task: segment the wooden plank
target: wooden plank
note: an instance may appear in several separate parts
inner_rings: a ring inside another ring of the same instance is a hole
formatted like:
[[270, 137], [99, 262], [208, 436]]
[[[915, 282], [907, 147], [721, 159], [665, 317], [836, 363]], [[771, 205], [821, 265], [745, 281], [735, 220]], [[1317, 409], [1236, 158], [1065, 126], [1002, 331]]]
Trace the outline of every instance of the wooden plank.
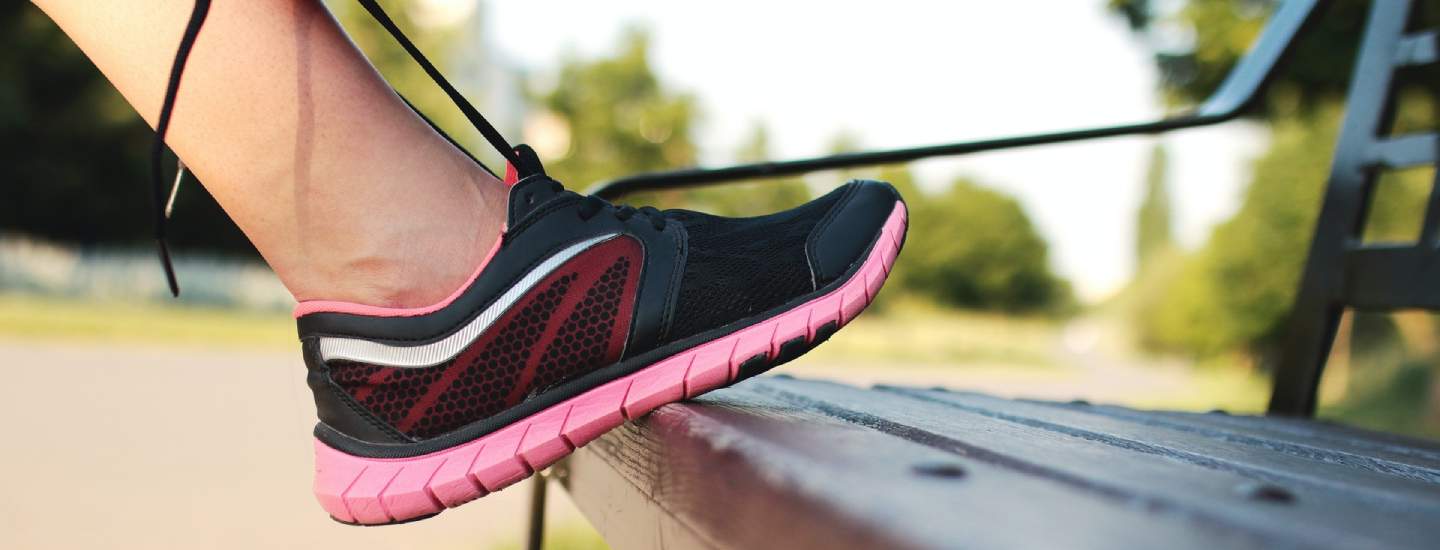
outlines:
[[1397, 454], [1440, 460], [1440, 442], [1384, 432], [1379, 432], [1332, 422], [1325, 419], [1306, 419], [1282, 416], [1260, 416], [1232, 414], [1217, 410], [1206, 413], [1155, 411], [1161, 416], [1202, 416], [1221, 425], [1286, 433], [1305, 438], [1316, 438], [1327, 441], [1344, 441], [1352, 443], [1358, 447], [1378, 449]]
[[1197, 433], [1213, 438], [1264, 447], [1281, 447], [1295, 453], [1314, 456], [1321, 460], [1337, 455], [1342, 460], [1374, 461], [1377, 468], [1394, 470], [1399, 475], [1435, 482], [1440, 479], [1440, 454], [1423, 448], [1387, 443], [1374, 432], [1340, 431], [1337, 426], [1302, 420], [1294, 424], [1275, 422], [1276, 418], [1162, 411], [1140, 411], [1114, 406], [1034, 402], [1069, 409], [1086, 408], [1091, 412], [1147, 424]]
[[1149, 509], [1185, 515], [1210, 528], [1243, 530], [1282, 544], [1297, 544], [1316, 547], [1355, 547], [1430, 548], [1440, 530], [1422, 527], [1440, 518], [1440, 513], [1393, 513], [1377, 510], [1346, 492], [1306, 486], [1285, 489], [1293, 499], [1282, 501], [1251, 497], [1268, 480], [1234, 471], [1208, 468], [1160, 454], [1137, 451], [1138, 446], [1117, 445], [1038, 425], [1013, 422], [994, 409], [958, 409], [929, 399], [916, 399], [905, 391], [868, 391], [840, 384], [776, 380], [756, 389], [790, 402], [867, 425], [899, 425], [926, 432], [931, 439], [954, 441], [983, 448], [987, 452], [1023, 458], [1041, 475], [1066, 483], [1089, 486]]
[[995, 451], [976, 442], [953, 440], [906, 424], [870, 423], [842, 417], [777, 387], [791, 383], [762, 377], [689, 403], [670, 405], [599, 439], [572, 456], [563, 483], [598, 530], [620, 548], [1034, 548], [1061, 545], [1076, 548], [1191, 548], [1292, 546], [1299, 535], [1287, 526], [1260, 528], [1057, 470], [1030, 457]]
[[602, 533], [609, 547], [620, 549], [664, 548], [669, 549], [715, 549], [726, 547], [720, 542], [707, 539], [705, 534], [691, 527], [672, 515], [660, 504], [645, 494], [624, 476], [614, 475], [611, 465], [587, 447], [565, 459], [551, 468], [551, 475], [563, 485], [591, 523], [604, 528]]
[[1308, 434], [1319, 437], [1333, 436], [1350, 437], [1365, 441], [1372, 445], [1381, 445], [1398, 453], [1409, 453], [1419, 456], [1440, 457], [1440, 442], [1398, 434], [1374, 431], [1338, 423], [1323, 418], [1317, 419], [1310, 419], [1282, 416], [1270, 416], [1229, 415], [1238, 422], [1259, 422], [1276, 429], [1290, 430], [1300, 434]]
[[1378, 469], [1368, 462], [1336, 458], [1332, 461], [1213, 439], [1197, 434], [1145, 425], [1103, 415], [1060, 409], [1028, 402], [1005, 400], [983, 395], [935, 390], [916, 390], [893, 388], [889, 390], [942, 403], [961, 409], [997, 415], [1009, 421], [1037, 426], [1103, 442], [1119, 447], [1170, 457], [1207, 468], [1231, 471], [1293, 488], [1307, 487], [1317, 490], [1335, 491], [1389, 514], [1416, 513], [1440, 521], [1440, 486]]

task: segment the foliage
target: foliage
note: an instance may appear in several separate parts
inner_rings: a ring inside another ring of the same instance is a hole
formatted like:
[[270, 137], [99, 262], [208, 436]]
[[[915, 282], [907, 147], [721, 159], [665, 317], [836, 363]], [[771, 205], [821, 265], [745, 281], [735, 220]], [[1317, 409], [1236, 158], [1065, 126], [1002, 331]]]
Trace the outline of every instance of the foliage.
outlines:
[[[1110, 0], [1109, 5], [1135, 29], [1145, 34], [1156, 47], [1155, 61], [1162, 74], [1166, 97], [1172, 105], [1183, 106], [1198, 102], [1212, 93], [1258, 36], [1265, 22], [1278, 4], [1278, 0], [1188, 0], [1179, 4], [1179, 9], [1166, 10], [1177, 3], [1158, 0]], [[1305, 112], [1342, 98], [1354, 60], [1355, 50], [1369, 2], [1361, 0], [1336, 0], [1327, 6], [1317, 22], [1296, 45], [1292, 56], [1279, 69], [1271, 84], [1270, 102], [1279, 101]]]
[[[543, 539], [543, 550], [610, 550], [609, 546], [592, 526], [582, 520], [571, 519], [555, 525], [547, 526]], [[506, 540], [496, 544], [491, 545], [489, 550], [519, 550], [526, 547], [520, 540]]]
[[[0, 145], [0, 181], [5, 182], [0, 200], [0, 231], [24, 233], [54, 241], [90, 245], [148, 245], [151, 230], [148, 150], [154, 133], [55, 24], [30, 3], [18, 2], [0, 6], [0, 32], [11, 41], [0, 52]], [[391, 82], [444, 128], [468, 128], [459, 113], [421, 71], [354, 2], [330, 2], [341, 22]], [[248, 241], [203, 187], [188, 179], [177, 199], [171, 242], [179, 247], [235, 252], [258, 257]], [[427, 29], [410, 35], [442, 67], [457, 36], [454, 29]], [[415, 28], [401, 0], [386, 0], [381, 3], [403, 29]], [[455, 133], [463, 142], [467, 134]]]
[[[37, 234], [49, 240], [101, 244], [145, 244], [149, 234], [147, 151], [152, 133], [59, 30], [31, 5], [0, 8], [0, 27], [20, 45], [0, 52], [0, 133], [8, 143], [27, 143], [25, 147], [0, 148], [6, 185], [0, 208], [0, 229]], [[695, 165], [698, 150], [693, 137], [699, 110], [692, 95], [667, 87], [652, 69], [648, 35], [639, 29], [628, 32], [613, 55], [590, 59], [571, 56], [561, 61], [554, 87], [529, 94], [540, 115], [559, 121], [567, 138], [564, 150], [545, 159], [549, 173], [576, 189], [623, 175]], [[963, 180], [936, 196], [923, 195], [908, 169], [889, 167], [865, 174], [893, 182], [912, 203], [915, 225], [897, 285], [946, 305], [1012, 311], [1044, 310], [1068, 301], [1068, 288], [1048, 270], [1045, 245], [1015, 200]], [[342, 25], [392, 85], [439, 125], [465, 144], [476, 144], [466, 122], [423, 72], [365, 12], [350, 2], [328, 2]], [[808, 183], [798, 178], [781, 178], [738, 185], [666, 192], [630, 198], [636, 203], [701, 209], [724, 215], [759, 215], [796, 206], [813, 196]], [[254, 251], [201, 186], [191, 184], [180, 194], [174, 240], [177, 244], [236, 251]], [[475, 27], [424, 27], [409, 3], [387, 0], [380, 3], [441, 68], [460, 62], [470, 53], [457, 47]], [[770, 159], [770, 131], [758, 122], [733, 156], [740, 162], [758, 162]], [[835, 147], [854, 149], [856, 140], [839, 139]]]
[[899, 288], [925, 296], [945, 305], [968, 308], [1020, 312], [1044, 311], [1069, 302], [1069, 287], [1049, 270], [1047, 246], [1015, 199], [962, 178], [955, 181], [943, 193], [932, 196], [910, 194], [911, 225], [902, 262], [898, 262], [894, 275]]
[[1023, 316], [942, 307], [922, 297], [904, 293], [892, 283], [881, 292], [875, 305], [883, 305], [882, 310], [861, 315], [842, 334], [796, 360], [795, 367], [827, 369], [853, 367], [963, 367], [967, 369], [1000, 368], [1008, 371], [1053, 369], [1066, 366], [1055, 345], [1063, 324], [1054, 319], [1038, 316]]
[[[943, 307], [1022, 313], [1062, 312], [1074, 304], [1069, 283], [1052, 274], [1048, 261], [1048, 246], [1016, 199], [966, 178], [957, 179], [937, 194], [923, 191], [914, 173], [906, 165], [889, 165], [875, 169], [841, 170], [841, 179], [869, 178], [887, 182], [894, 186], [907, 203], [910, 225], [903, 251], [892, 272], [888, 290], [934, 302]], [[829, 149], [833, 154], [861, 150], [860, 139], [846, 131], [832, 137]], [[879, 303], [883, 308], [888, 300]]]
[[[562, 63], [555, 88], [535, 95], [536, 104], [561, 121], [568, 136], [568, 149], [557, 158], [545, 158], [548, 173], [575, 189], [583, 189], [598, 182], [634, 174], [695, 165], [697, 150], [692, 133], [699, 116], [693, 96], [667, 88], [649, 63], [649, 36], [644, 30], [630, 29], [614, 56], [594, 59], [566, 58]], [[796, 206], [812, 198], [804, 182], [793, 177], [685, 190], [635, 194], [624, 201], [667, 208], [683, 207], [729, 216], [762, 215]], [[758, 122], [733, 156], [736, 162], [758, 162], [770, 159], [770, 131]]]
[[1440, 438], [1440, 370], [1433, 368], [1440, 357], [1440, 316], [1417, 311], [1403, 312], [1353, 312], [1342, 319], [1336, 346], [1336, 359], [1327, 370], [1331, 371], [1322, 385], [1319, 416], [1370, 428]]
[[261, 349], [294, 349], [295, 340], [294, 320], [283, 311], [249, 311], [233, 307], [185, 306], [174, 304], [149, 304], [92, 299], [69, 299], [0, 293], [0, 335], [22, 341], [53, 341], [82, 342], [86, 345], [107, 344], [164, 344], [167, 348], [179, 345], [203, 346], [208, 349], [223, 348], [252, 350]]
[[[1219, 226], [1202, 249], [1188, 256], [1170, 255], [1160, 277], [1164, 282], [1143, 284], [1136, 325], [1145, 344], [1204, 356], [1244, 350], [1265, 358], [1275, 349], [1296, 290], [1318, 212], [1342, 112], [1340, 99], [1334, 95], [1348, 83], [1349, 64], [1335, 61], [1353, 57], [1353, 37], [1348, 44], [1335, 42], [1299, 49], [1290, 69], [1281, 75], [1267, 110], [1272, 132], [1270, 148], [1257, 163], [1237, 214]], [[1265, 12], [1245, 0], [1196, 0], [1186, 4], [1177, 16], [1193, 25], [1197, 33], [1194, 51], [1185, 55], [1203, 68], [1194, 74], [1225, 74]], [[1373, 239], [1414, 239], [1420, 213], [1428, 183], [1427, 173], [1407, 172], [1382, 176], [1365, 235]], [[1433, 104], [1428, 94], [1403, 92], [1396, 124], [1402, 129], [1433, 126]], [[1178, 79], [1168, 70], [1166, 86], [1171, 92], [1192, 99], [1209, 92], [1202, 81]], [[1353, 3], [1337, 2], [1334, 10], [1342, 14], [1357, 8]], [[1334, 22], [1320, 25], [1320, 34], [1338, 28]], [[1322, 22], [1335, 18], [1332, 12]]]
[[[1173, 274], [1172, 286], [1142, 308], [1140, 327], [1146, 341], [1161, 347], [1206, 354], [1235, 350], [1248, 350], [1265, 354], [1278, 343], [1286, 316], [1297, 289], [1329, 169], [1329, 151], [1336, 140], [1341, 111], [1333, 107], [1310, 116], [1278, 119], [1272, 125], [1272, 148], [1256, 163], [1252, 180], [1242, 200], [1240, 211], [1230, 220], [1218, 226], [1202, 250], [1182, 262], [1186, 265]], [[1398, 241], [1415, 239], [1430, 178], [1424, 170], [1392, 173], [1380, 178], [1365, 235], [1368, 240]]]
[[562, 158], [546, 160], [547, 172], [572, 188], [581, 189], [603, 180], [631, 174], [693, 164], [696, 157], [696, 147], [691, 136], [696, 112], [695, 101], [690, 95], [665, 90], [650, 64], [648, 34], [632, 28], [625, 36], [617, 54], [609, 58], [586, 60], [570, 57], [562, 62], [556, 87], [536, 97], [539, 106], [555, 114], [565, 122], [569, 135], [569, 149]]
[[[630, 29], [613, 56], [594, 59], [564, 58], [555, 88], [535, 95], [535, 102], [550, 115], [559, 118], [568, 136], [568, 148], [557, 158], [544, 158], [548, 173], [573, 188], [582, 190], [595, 183], [628, 175], [694, 165], [698, 154], [692, 133], [699, 115], [695, 100], [690, 94], [669, 89], [654, 72], [649, 60], [649, 35], [641, 29]], [[624, 198], [628, 202], [667, 208], [688, 208], [729, 216], [750, 216], [770, 213], [802, 204], [812, 196], [804, 183], [792, 177], [705, 188], [638, 194]], [[757, 123], [735, 154], [736, 162], [757, 162], [770, 159], [768, 128]]]
[[1217, 228], [1202, 251], [1182, 261], [1184, 265], [1172, 275], [1170, 287], [1154, 296], [1155, 302], [1141, 305], [1139, 328], [1145, 341], [1156, 346], [1207, 354], [1257, 347], [1273, 343], [1298, 285], [1298, 276], [1308, 248], [1309, 235], [1316, 218], [1322, 184], [1328, 171], [1324, 155], [1336, 136], [1335, 115], [1321, 117], [1279, 121], [1274, 125], [1272, 149], [1257, 162], [1253, 178], [1237, 215]]
[[[686, 194], [686, 207], [725, 216], [757, 216], [792, 208], [810, 200], [812, 196], [804, 181], [797, 178], [777, 178], [722, 186], [695, 189]], [[741, 163], [761, 162], [771, 160], [769, 146], [769, 130], [762, 124], [755, 124], [745, 142], [736, 153], [735, 161]]]
[[1136, 255], [1138, 268], [1142, 271], [1151, 263], [1156, 255], [1160, 254], [1174, 246], [1172, 228], [1170, 198], [1165, 175], [1167, 167], [1167, 155], [1163, 146], [1157, 145], [1153, 148], [1145, 180], [1145, 194], [1138, 211], [1136, 235]]
[[[923, 196], [908, 169], [888, 167], [868, 176], [893, 182], [911, 202], [913, 223], [902, 266], [896, 270], [896, 286], [950, 306], [1011, 311], [1041, 311], [1069, 301], [1068, 287], [1048, 270], [1047, 248], [1016, 200], [963, 179], [954, 183], [945, 193], [934, 197]], [[633, 173], [686, 165], [694, 161], [695, 146], [690, 136], [695, 111], [691, 97], [665, 89], [648, 62], [648, 41], [643, 33], [632, 31], [614, 58], [565, 60], [557, 88], [538, 97], [538, 103], [564, 121], [570, 132], [569, 153], [546, 164], [550, 173], [565, 182], [591, 182]], [[746, 184], [633, 196], [634, 202], [704, 210], [726, 215], [758, 215], [798, 205], [811, 196], [804, 183], [794, 178]], [[768, 130], [758, 124], [736, 156], [740, 162], [768, 160]], [[853, 139], [840, 137], [833, 148], [847, 150], [857, 147]], [[846, 178], [868, 175], [852, 171], [842, 175]]]
[[[7, 36], [7, 46], [0, 51], [0, 167], [0, 231], [26, 233], [83, 245], [148, 243], [151, 230], [148, 150], [154, 134], [78, 49], [43, 13], [30, 3], [16, 2], [0, 6], [0, 35]], [[171, 239], [178, 246], [250, 251], [249, 244], [199, 185], [187, 185], [177, 200], [176, 226]]]

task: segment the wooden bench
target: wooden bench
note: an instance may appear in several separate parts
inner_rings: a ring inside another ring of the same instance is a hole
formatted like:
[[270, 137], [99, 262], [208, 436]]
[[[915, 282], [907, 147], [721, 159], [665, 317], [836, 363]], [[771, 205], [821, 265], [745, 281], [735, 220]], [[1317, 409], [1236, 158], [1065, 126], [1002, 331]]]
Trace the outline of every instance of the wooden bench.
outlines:
[[944, 389], [892, 387], [861, 388], [835, 383], [766, 376], [681, 404], [666, 406], [587, 445], [552, 474], [613, 548], [1178, 548], [1437, 548], [1440, 534], [1440, 445], [1310, 421], [1217, 414], [1150, 412], [1090, 404], [1010, 400]]
[[[1411, 29], [1415, 7], [1410, 0], [1373, 1], [1352, 78], [1346, 115], [1266, 417], [1143, 411], [1089, 404], [1010, 400], [944, 389], [853, 386], [780, 377], [760, 377], [687, 403], [668, 405], [593, 442], [551, 470], [594, 526], [615, 548], [1213, 548], [1217, 547], [1440, 548], [1440, 445], [1313, 421], [1316, 389], [1343, 310], [1440, 309], [1440, 185], [1432, 192], [1419, 241], [1379, 246], [1359, 238], [1377, 172], [1435, 163], [1440, 147], [1436, 134], [1390, 135], [1394, 71], [1440, 61], [1437, 31]], [[609, 199], [633, 191], [671, 188], [1138, 133], [1156, 133], [1232, 120], [1254, 105], [1269, 77], [1327, 3], [1317, 0], [1288, 0], [1278, 8], [1260, 37], [1211, 98], [1194, 112], [1150, 122], [952, 144], [633, 176], [602, 185], [596, 193]], [[530, 547], [539, 548], [545, 484], [536, 492]]]

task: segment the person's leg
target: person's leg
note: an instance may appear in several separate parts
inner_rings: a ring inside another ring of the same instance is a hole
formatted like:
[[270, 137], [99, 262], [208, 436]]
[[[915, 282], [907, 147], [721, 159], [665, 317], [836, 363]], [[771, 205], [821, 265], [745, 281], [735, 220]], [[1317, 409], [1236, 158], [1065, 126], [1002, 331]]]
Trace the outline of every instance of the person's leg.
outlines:
[[[434, 131], [396, 96], [317, 0], [246, 0], [215, 3], [187, 64], [167, 140], [261, 252], [289, 290], [299, 300], [326, 299], [389, 307], [424, 306], [442, 299], [466, 281], [500, 233], [505, 207], [506, 187]], [[133, 0], [122, 2], [36, 0], [153, 127], [158, 116], [170, 65], [192, 3], [180, 0]]]
[[[586, 442], [655, 408], [738, 382], [801, 355], [856, 317], [882, 288], [904, 241], [908, 214], [895, 188], [881, 182], [853, 181], [796, 209], [740, 220], [692, 212], [616, 206], [594, 197], [580, 197], [549, 177], [529, 147], [510, 150], [519, 180], [507, 191], [406, 110], [316, 3], [299, 0], [232, 0], [215, 5], [186, 70], [171, 140], [261, 249], [298, 298], [316, 298], [296, 308], [298, 334], [316, 405], [315, 492], [322, 509], [346, 524], [387, 524], [421, 519], [492, 493], [544, 469]], [[153, 0], [82, 5], [46, 0], [49, 10], [146, 116], [155, 116], [169, 58], [187, 10]], [[496, 247], [476, 279], [464, 282], [499, 230], [503, 203], [506, 247]]]

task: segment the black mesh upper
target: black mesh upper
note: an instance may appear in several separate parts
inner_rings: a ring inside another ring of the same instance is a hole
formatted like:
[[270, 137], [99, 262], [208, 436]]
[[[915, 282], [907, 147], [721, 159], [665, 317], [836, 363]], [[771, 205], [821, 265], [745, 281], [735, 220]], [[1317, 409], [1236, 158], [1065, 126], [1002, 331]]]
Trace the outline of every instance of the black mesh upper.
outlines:
[[689, 247], [673, 323], [666, 340], [673, 342], [768, 310], [815, 289], [805, 251], [806, 239], [819, 220], [826, 214], [842, 194], [842, 189], [793, 209], [765, 216], [746, 218], [727, 218], [689, 211], [669, 211], [669, 216], [683, 222], [688, 232]]

